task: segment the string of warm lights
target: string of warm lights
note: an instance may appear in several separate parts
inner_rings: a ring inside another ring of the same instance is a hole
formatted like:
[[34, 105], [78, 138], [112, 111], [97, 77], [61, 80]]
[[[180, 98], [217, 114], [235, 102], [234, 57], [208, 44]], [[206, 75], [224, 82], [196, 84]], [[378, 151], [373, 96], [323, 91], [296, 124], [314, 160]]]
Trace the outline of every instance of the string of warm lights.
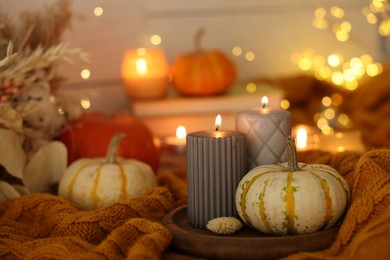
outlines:
[[332, 53], [327, 56], [316, 54], [311, 49], [307, 49], [300, 53], [298, 52], [291, 54], [291, 61], [296, 64], [301, 71], [308, 72], [312, 72], [317, 79], [330, 82], [346, 90], [352, 91], [357, 89], [359, 85], [359, 80], [365, 76], [374, 77], [380, 74], [383, 70], [382, 64], [378, 62], [374, 62], [372, 56], [368, 54], [364, 54], [359, 57], [353, 57], [347, 61], [341, 53], [337, 52]]
[[[368, 54], [364, 54], [359, 57], [353, 57], [349, 60], [346, 60], [341, 53], [336, 52], [331, 54], [326, 57], [319, 55], [315, 55], [312, 50], [306, 50], [301, 53], [294, 53], [290, 59], [298, 65], [299, 69], [303, 71], [312, 71], [319, 80], [326, 80], [331, 82], [336, 85], [352, 91], [358, 88], [359, 81], [364, 75], [374, 77], [381, 73], [383, 69], [381, 64], [373, 61], [373, 58]], [[331, 28], [337, 40], [341, 42], [345, 42], [349, 40], [352, 29], [352, 24], [348, 21], [344, 20], [345, 12], [343, 8], [337, 6], [333, 6], [328, 11], [322, 7], [318, 7], [314, 12], [314, 18], [312, 23], [315, 28], [323, 30]], [[375, 13], [387, 18], [388, 5], [387, 0], [372, 0], [369, 6], [363, 8], [362, 13], [372, 25], [377, 22]]]
[[[315, 28], [323, 30], [330, 28], [333, 32], [339, 41], [344, 42], [350, 39], [350, 33], [352, 29], [352, 24], [348, 21], [344, 20], [345, 16], [345, 10], [342, 8], [337, 6], [333, 6], [327, 11], [324, 7], [319, 7], [315, 10], [314, 14], [314, 18], [312, 23]], [[368, 23], [374, 25], [378, 25], [378, 33], [382, 36], [390, 36], [390, 19], [388, 13], [390, 8], [389, 4], [387, 0], [372, 0], [370, 4], [362, 9], [361, 12], [366, 19]]]
[[[345, 90], [353, 91], [358, 88], [360, 80], [365, 76], [374, 77], [382, 73], [383, 69], [382, 64], [375, 62], [370, 54], [364, 54], [359, 57], [353, 57], [348, 60], [339, 52], [335, 52], [325, 56], [315, 54], [313, 50], [307, 49], [300, 53], [293, 53], [291, 57], [292, 62], [296, 64], [301, 71], [312, 72], [317, 79], [330, 82], [339, 87]], [[339, 112], [339, 107], [343, 100], [340, 94], [336, 93], [329, 97], [323, 97], [321, 107], [321, 112], [315, 114], [314, 121], [323, 134], [327, 135], [334, 134], [336, 129], [350, 128], [353, 124], [348, 115]], [[315, 28], [322, 30], [331, 29], [338, 41], [345, 42], [349, 40], [352, 29], [352, 25], [349, 21], [345, 20], [345, 9], [333, 5], [328, 11], [322, 7], [318, 7], [314, 12], [314, 18], [312, 24]], [[387, 0], [372, 0], [369, 6], [363, 8], [362, 13], [369, 23], [374, 25], [381, 21], [378, 27], [378, 33], [382, 36], [390, 36], [390, 20], [387, 13], [389, 9], [389, 5]]]
[[[80, 73], [80, 77], [85, 80], [86, 80], [90, 79], [91, 75], [91, 73], [90, 69], [86, 68], [83, 68]], [[103, 7], [99, 6], [96, 6], [93, 10], [93, 12], [94, 16], [99, 17], [100, 17], [103, 15], [104, 11]], [[81, 106], [85, 109], [89, 109], [91, 105], [88, 98], [84, 98], [80, 100]]]
[[340, 94], [336, 93], [331, 96], [326, 96], [322, 98], [321, 103], [321, 112], [316, 113], [314, 116], [314, 120], [317, 126], [321, 131], [325, 135], [335, 134], [335, 129], [344, 129], [352, 127], [352, 122], [347, 114], [339, 112], [339, 107], [343, 101], [343, 97]]
[[387, 0], [372, 0], [369, 6], [363, 8], [362, 13], [363, 15], [366, 19], [369, 24], [376, 25], [379, 23], [378, 28], [378, 32], [381, 36], [385, 36], [385, 37], [390, 35], [390, 19], [388, 13], [390, 9], [390, 8], [389, 4]]

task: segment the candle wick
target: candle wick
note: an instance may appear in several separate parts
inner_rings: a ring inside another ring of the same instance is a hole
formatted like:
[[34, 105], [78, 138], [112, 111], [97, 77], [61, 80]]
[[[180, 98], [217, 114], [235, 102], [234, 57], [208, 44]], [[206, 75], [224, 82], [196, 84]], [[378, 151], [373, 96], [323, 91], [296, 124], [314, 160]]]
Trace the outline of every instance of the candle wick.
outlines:
[[219, 127], [220, 126], [216, 126], [215, 131], [218, 131]]
[[262, 106], [263, 110], [266, 106], [266, 105], [265, 102]]

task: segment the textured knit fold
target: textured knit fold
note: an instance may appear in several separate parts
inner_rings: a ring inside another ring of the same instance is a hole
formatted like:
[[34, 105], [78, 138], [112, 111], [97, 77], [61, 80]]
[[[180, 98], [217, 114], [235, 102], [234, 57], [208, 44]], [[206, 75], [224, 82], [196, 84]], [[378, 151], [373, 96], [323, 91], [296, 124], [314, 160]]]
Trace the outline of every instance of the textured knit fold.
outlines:
[[[145, 253], [145, 259], [158, 259], [171, 242], [171, 235], [165, 227], [159, 222], [173, 207], [173, 197], [167, 187], [158, 187], [146, 196], [116, 203], [103, 209], [92, 211], [83, 211], [64, 199], [50, 194], [35, 194], [23, 196], [17, 199], [6, 202], [0, 205], [0, 235], [0, 258], [5, 259], [96, 259], [122, 259], [135, 254], [140, 260]], [[150, 247], [149, 250], [141, 250]]]
[[[181, 253], [170, 246], [173, 236], [161, 223], [162, 218], [177, 206], [185, 204], [187, 197], [187, 189], [185, 174], [177, 174], [171, 171], [159, 174], [159, 186], [146, 196], [116, 203], [103, 209], [92, 211], [83, 211], [60, 197], [48, 194], [30, 194], [0, 204], [0, 259], [159, 259], [173, 260], [197, 258]], [[334, 242], [328, 249], [317, 252], [304, 252], [288, 256], [287, 260], [302, 259], [390, 259], [390, 149], [377, 149], [362, 155], [348, 152], [335, 154], [319, 151], [312, 151], [299, 154], [299, 160], [306, 163], [320, 163], [332, 166], [346, 179], [351, 189], [351, 202]]]

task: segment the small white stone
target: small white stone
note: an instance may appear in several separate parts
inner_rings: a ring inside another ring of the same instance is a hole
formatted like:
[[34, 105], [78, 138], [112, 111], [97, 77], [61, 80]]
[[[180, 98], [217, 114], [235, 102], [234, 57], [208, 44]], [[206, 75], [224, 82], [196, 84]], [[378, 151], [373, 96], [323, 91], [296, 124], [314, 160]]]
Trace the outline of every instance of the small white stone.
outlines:
[[231, 234], [239, 230], [243, 225], [241, 221], [234, 217], [218, 217], [220, 218], [215, 218], [209, 221], [207, 225], [207, 229], [215, 233], [220, 234]]

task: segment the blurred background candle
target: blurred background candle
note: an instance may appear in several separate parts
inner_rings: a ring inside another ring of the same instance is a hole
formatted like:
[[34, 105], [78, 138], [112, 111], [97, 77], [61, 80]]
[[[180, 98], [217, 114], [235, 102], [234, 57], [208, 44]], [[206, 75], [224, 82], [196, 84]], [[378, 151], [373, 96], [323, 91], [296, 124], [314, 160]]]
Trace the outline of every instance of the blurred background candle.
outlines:
[[179, 125], [176, 130], [176, 135], [174, 136], [169, 136], [165, 138], [165, 142], [164, 143], [168, 148], [172, 148], [177, 152], [181, 153], [185, 152], [186, 142], [186, 135], [187, 137], [186, 129], [183, 125]]
[[298, 125], [294, 127], [292, 131], [292, 135], [295, 139], [297, 150], [298, 151], [305, 151], [318, 149], [320, 141], [319, 132], [318, 128], [306, 125]]
[[169, 67], [162, 49], [153, 49], [140, 48], [126, 51], [123, 60], [121, 68], [121, 73], [127, 95], [131, 99], [139, 99], [143, 100], [148, 99], [157, 99], [165, 97], [168, 93], [169, 71]]
[[286, 161], [287, 155], [285, 140], [286, 136], [291, 135], [291, 115], [289, 111], [277, 108], [268, 108], [268, 98], [264, 96], [261, 101], [262, 103], [262, 107], [258, 107], [240, 112], [236, 115], [236, 129], [245, 134], [247, 146], [247, 171], [259, 165], [272, 164]]
[[235, 206], [235, 192], [239, 182], [246, 172], [245, 141], [245, 135], [237, 131], [220, 129], [221, 121], [221, 117], [217, 115], [215, 129], [196, 132], [187, 135], [187, 174], [188, 196], [188, 220], [191, 226], [198, 228], [205, 228], [209, 220], [219, 217], [228, 216], [238, 216]]

